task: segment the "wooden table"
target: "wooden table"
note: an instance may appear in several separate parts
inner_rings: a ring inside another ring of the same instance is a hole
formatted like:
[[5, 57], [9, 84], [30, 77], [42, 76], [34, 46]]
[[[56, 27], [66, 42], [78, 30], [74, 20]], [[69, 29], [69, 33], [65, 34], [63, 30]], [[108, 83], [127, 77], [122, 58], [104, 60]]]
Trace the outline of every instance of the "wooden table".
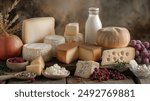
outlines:
[[128, 78], [124, 80], [111, 80], [99, 82], [97, 80], [93, 81], [92, 81], [88, 79], [81, 78], [72, 76], [70, 76], [68, 77], [63, 79], [57, 80], [51, 80], [44, 77], [36, 77], [34, 82], [33, 82], [30, 80], [24, 80], [12, 79], [5, 81], [0, 82], [3, 84], [135, 84], [134, 80]]
[[[31, 80], [22, 80], [12, 79], [4, 81], [1, 81], [0, 83], [3, 84], [131, 84], [140, 83], [139, 81], [143, 82], [141, 83], [150, 83], [148, 79], [147, 82], [146, 81], [144, 82], [143, 81], [138, 79], [129, 71], [128, 71], [124, 74], [127, 74], [128, 78], [124, 80], [110, 80], [101, 82], [95, 81], [90, 81], [92, 80], [76, 77], [72, 76], [74, 75], [74, 73], [76, 66], [76, 62], [73, 63], [68, 65], [60, 63], [55, 59], [52, 60], [54, 61], [51, 61], [47, 63], [46, 62], [46, 67], [53, 65], [53, 64], [58, 63], [60, 65], [64, 67], [71, 72], [71, 76], [68, 77], [63, 79], [57, 80], [51, 80], [46, 78], [42, 76], [41, 77], [37, 77], [35, 78], [36, 80], [35, 82], [31, 82]], [[5, 64], [5, 63], [0, 61], [0, 64]]]
[[137, 76], [136, 81], [136, 83], [141, 84], [150, 84], [150, 77], [146, 78], [138, 78]]

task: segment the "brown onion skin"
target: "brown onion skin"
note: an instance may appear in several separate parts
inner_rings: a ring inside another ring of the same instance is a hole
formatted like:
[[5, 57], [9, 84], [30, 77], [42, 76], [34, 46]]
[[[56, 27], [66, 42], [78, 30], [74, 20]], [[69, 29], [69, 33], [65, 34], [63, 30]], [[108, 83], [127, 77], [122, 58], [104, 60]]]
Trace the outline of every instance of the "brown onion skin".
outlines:
[[15, 35], [3, 34], [1, 35], [0, 36], [0, 60], [5, 60], [9, 58], [14, 57], [20, 54], [22, 49], [23, 43], [19, 37]]

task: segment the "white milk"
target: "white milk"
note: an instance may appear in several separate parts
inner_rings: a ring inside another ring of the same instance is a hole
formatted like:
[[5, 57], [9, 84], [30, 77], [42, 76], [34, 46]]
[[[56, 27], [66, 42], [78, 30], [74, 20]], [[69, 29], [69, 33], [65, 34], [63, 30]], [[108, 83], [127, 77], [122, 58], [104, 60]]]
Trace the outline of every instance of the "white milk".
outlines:
[[88, 18], [86, 22], [85, 29], [85, 42], [91, 44], [96, 44], [96, 39], [97, 31], [102, 28], [102, 24], [101, 21], [99, 17], [99, 8], [89, 8], [89, 14]]

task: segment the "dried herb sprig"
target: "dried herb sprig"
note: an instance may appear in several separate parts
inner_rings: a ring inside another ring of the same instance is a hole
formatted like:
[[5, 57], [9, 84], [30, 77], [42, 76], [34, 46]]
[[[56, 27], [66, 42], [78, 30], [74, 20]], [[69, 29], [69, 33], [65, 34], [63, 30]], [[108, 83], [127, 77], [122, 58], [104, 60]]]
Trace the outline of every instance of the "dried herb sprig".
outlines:
[[[7, 12], [3, 13], [0, 13], [0, 35], [3, 31], [4, 30], [9, 33], [14, 34], [16, 34], [17, 31], [18, 33], [21, 29], [21, 23], [20, 22], [18, 23], [19, 20], [18, 20], [20, 16], [18, 15], [20, 14], [12, 13], [16, 10], [14, 10], [19, 2], [21, 1], [19, 0], [15, 0], [13, 4], [11, 5], [12, 6], [7, 9], [8, 10], [3, 10]], [[13, 26], [12, 27], [13, 24], [17, 24]]]
[[122, 72], [128, 69], [129, 67], [127, 63], [125, 62], [120, 62], [116, 61], [116, 63], [114, 67], [116, 68], [114, 69], [116, 69], [121, 72]]
[[17, 24], [12, 28], [7, 31], [9, 33], [15, 33], [19, 32], [22, 28], [22, 23], [19, 23]]

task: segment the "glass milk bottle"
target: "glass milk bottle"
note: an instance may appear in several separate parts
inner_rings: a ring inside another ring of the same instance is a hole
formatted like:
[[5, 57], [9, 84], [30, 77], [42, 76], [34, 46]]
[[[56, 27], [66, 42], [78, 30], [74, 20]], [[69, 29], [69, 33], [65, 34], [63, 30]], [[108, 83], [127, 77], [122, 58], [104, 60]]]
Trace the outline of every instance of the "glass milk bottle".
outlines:
[[96, 39], [97, 31], [102, 28], [102, 24], [100, 19], [99, 16], [99, 8], [97, 8], [91, 7], [93, 8], [89, 8], [89, 15], [85, 25], [85, 42], [91, 44], [96, 44]]

